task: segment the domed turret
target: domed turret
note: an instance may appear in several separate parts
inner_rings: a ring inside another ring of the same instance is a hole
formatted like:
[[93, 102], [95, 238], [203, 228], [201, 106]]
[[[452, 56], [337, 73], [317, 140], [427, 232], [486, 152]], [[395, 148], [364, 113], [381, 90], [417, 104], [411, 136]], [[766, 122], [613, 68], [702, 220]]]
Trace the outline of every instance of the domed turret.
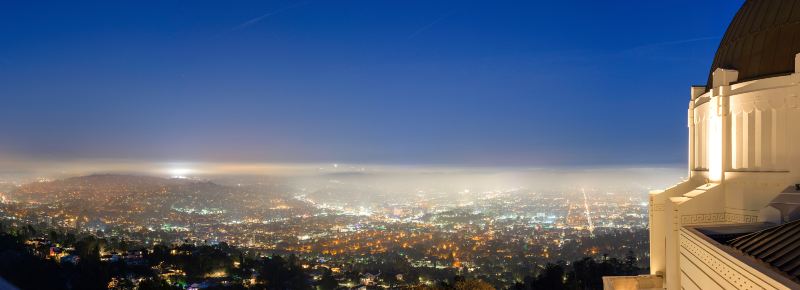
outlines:
[[[800, 289], [800, 247], [787, 247], [783, 244], [763, 241], [777, 238], [773, 235], [754, 235], [747, 244], [731, 242], [733, 237], [767, 232], [784, 233], [776, 230], [800, 225], [800, 221], [779, 226], [800, 216], [800, 176], [800, 102], [800, 0], [747, 0], [734, 17], [722, 39], [711, 66], [706, 87], [691, 87], [688, 108], [688, 177], [686, 181], [662, 191], [653, 191], [650, 195], [650, 267], [652, 276], [663, 277], [665, 289]], [[758, 278], [767, 276], [776, 278], [771, 280]], [[793, 245], [798, 241], [792, 240], [788, 244]], [[792, 264], [791, 269], [781, 267]]]
[[712, 73], [719, 68], [735, 70], [739, 72], [738, 80], [743, 81], [793, 73], [795, 68], [795, 55], [800, 52], [800, 0], [747, 0], [739, 10], [730, 24], [720, 44], [710, 70], [706, 87], [710, 90], [712, 82]]

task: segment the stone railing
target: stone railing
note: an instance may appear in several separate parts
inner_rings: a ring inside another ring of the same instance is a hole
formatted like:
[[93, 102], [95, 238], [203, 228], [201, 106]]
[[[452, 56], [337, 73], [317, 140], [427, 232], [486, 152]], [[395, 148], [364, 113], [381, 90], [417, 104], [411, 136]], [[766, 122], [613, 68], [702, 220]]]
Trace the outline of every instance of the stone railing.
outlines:
[[609, 276], [603, 277], [604, 290], [650, 290], [663, 289], [663, 279], [661, 276], [651, 275], [640, 275], [638, 276]]
[[733, 252], [725, 250], [704, 235], [692, 229], [682, 228], [680, 234], [680, 251], [681, 287], [685, 289], [778, 289], [787, 290], [792, 288], [785, 285], [786, 281], [779, 281], [786, 279], [774, 274], [770, 274], [770, 270], [765, 268], [754, 260], [736, 258]]

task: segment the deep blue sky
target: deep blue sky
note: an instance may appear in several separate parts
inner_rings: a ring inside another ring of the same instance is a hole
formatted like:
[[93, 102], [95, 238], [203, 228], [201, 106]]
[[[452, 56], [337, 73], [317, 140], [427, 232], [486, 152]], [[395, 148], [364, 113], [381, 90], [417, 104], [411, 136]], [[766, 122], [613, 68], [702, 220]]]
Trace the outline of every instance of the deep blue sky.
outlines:
[[720, 0], [710, 1], [368, 1], [95, 1], [5, 1], [0, 6], [0, 154], [48, 159], [111, 158], [158, 160], [290, 162], [339, 162], [393, 164], [565, 165], [682, 164], [686, 154], [686, 113], [690, 84], [704, 84], [712, 57], [725, 28], [743, 1]]

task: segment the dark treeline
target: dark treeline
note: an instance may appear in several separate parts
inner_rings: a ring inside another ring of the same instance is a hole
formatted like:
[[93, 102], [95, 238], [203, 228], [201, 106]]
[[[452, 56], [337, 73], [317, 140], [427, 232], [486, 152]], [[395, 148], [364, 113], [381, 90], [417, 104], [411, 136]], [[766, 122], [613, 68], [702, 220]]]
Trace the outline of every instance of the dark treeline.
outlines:
[[[185, 281], [201, 281], [209, 279], [209, 273], [222, 272], [231, 283], [209, 285], [206, 289], [312, 289], [325, 290], [348, 289], [339, 285], [350, 281], [353, 285], [360, 277], [359, 270], [374, 271], [384, 274], [404, 273], [408, 277], [417, 277], [407, 263], [388, 263], [365, 269], [353, 269], [345, 273], [344, 278], [337, 279], [329, 269], [323, 268], [317, 279], [312, 279], [309, 270], [304, 269], [296, 255], [282, 256], [275, 255], [264, 257], [257, 253], [249, 253], [223, 243], [212, 245], [196, 245], [185, 243], [171, 246], [161, 245], [137, 249], [123, 240], [97, 238], [91, 235], [76, 236], [70, 233], [49, 232], [44, 234], [29, 226], [6, 228], [0, 222], [0, 276], [21, 289], [166, 289], [185, 289], [187, 283], [169, 283], [159, 275], [178, 268]], [[508, 288], [515, 290], [548, 289], [602, 289], [602, 276], [635, 275], [647, 272], [637, 266], [638, 261], [631, 252], [625, 259], [603, 257], [599, 258], [587, 257], [570, 263], [562, 262], [534, 268], [535, 272]], [[431, 290], [494, 289], [492, 285], [483, 281], [491, 277], [461, 277], [452, 272], [448, 274], [442, 272], [434, 286], [405, 286], [410, 289]], [[45, 237], [54, 244], [67, 245], [73, 248], [70, 253], [80, 257], [79, 263], [66, 263], [46, 258], [50, 246], [25, 244], [30, 238]], [[141, 252], [141, 263], [101, 260], [102, 249], [128, 250]], [[397, 256], [390, 260], [388, 256], [386, 261], [401, 260]]]
[[[74, 246], [73, 254], [80, 257], [80, 262], [76, 263], [57, 262], [52, 259], [44, 259], [43, 255], [48, 249], [32, 247], [24, 243], [27, 239], [38, 234], [33, 227], [26, 227], [7, 229], [0, 224], [0, 276], [21, 289], [108, 289], [113, 277], [136, 277], [137, 285], [132, 284], [131, 279], [121, 279], [112, 289], [138, 289], [142, 290], [157, 289], [171, 290], [184, 289], [184, 285], [169, 284], [158, 276], [156, 270], [165, 264], [185, 272], [186, 280], [201, 280], [208, 274], [217, 271], [224, 271], [232, 276], [234, 281], [255, 278], [256, 282], [246, 288], [241, 282], [223, 286], [216, 285], [205, 289], [311, 289], [319, 285], [321, 289], [334, 289], [336, 284], [331, 285], [331, 279], [324, 279], [315, 285], [300, 266], [296, 257], [292, 256], [285, 258], [280, 256], [260, 257], [253, 255], [246, 255], [241, 251], [224, 243], [198, 246], [187, 244], [171, 246], [157, 245], [149, 249], [142, 249], [144, 263], [139, 265], [131, 265], [121, 261], [102, 262], [100, 258], [101, 247], [126, 246], [120, 240], [115, 243], [89, 235], [77, 239], [73, 234], [62, 234], [52, 231], [48, 236], [56, 243]], [[238, 262], [240, 266], [234, 267], [234, 262]]]
[[509, 288], [515, 290], [588, 290], [603, 290], [602, 276], [620, 276], [644, 274], [647, 270], [637, 267], [637, 262], [631, 252], [626, 259], [622, 260], [614, 258], [603, 258], [598, 261], [592, 258], [588, 257], [569, 263], [561, 262], [553, 264], [548, 264], [535, 276], [526, 276], [523, 282], [519, 282]]

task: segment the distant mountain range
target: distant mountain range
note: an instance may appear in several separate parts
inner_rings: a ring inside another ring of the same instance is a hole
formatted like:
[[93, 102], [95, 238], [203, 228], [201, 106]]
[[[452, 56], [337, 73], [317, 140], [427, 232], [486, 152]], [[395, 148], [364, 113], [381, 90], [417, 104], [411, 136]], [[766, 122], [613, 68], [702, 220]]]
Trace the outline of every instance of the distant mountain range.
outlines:
[[10, 192], [8, 196], [13, 200], [43, 204], [58, 204], [58, 208], [78, 208], [91, 212], [101, 211], [166, 212], [178, 210], [205, 209], [218, 209], [241, 213], [259, 211], [272, 207], [275, 203], [290, 204], [296, 207], [302, 207], [301, 203], [293, 200], [284, 193], [274, 191], [264, 187], [232, 186], [221, 185], [213, 182], [193, 179], [164, 178], [148, 176], [112, 174], [98, 174], [45, 182], [36, 182], [23, 185]]
[[233, 188], [220, 185], [207, 181], [201, 181], [189, 179], [163, 178], [148, 176], [112, 174], [98, 174], [44, 182], [33, 182], [19, 187], [10, 193], [10, 197], [24, 201], [46, 202], [59, 198], [72, 198], [90, 200], [106, 200], [131, 194], [136, 194], [143, 198], [149, 195], [180, 194], [187, 194], [203, 196], [210, 194], [218, 195], [223, 194], [230, 194], [234, 192]]

